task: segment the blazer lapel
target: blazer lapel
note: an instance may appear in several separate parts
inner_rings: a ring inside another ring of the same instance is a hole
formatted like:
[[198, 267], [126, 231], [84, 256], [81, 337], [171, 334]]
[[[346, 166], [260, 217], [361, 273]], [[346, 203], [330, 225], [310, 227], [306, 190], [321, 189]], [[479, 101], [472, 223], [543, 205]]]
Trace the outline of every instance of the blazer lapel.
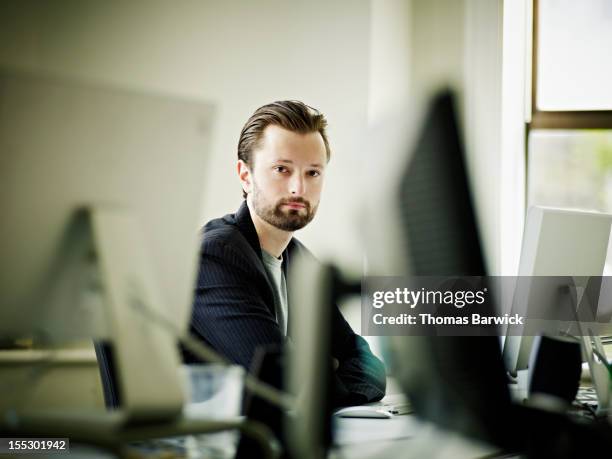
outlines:
[[256, 230], [251, 217], [250, 212], [245, 199], [235, 215], [236, 224], [241, 232], [245, 237], [257, 255], [260, 260], [263, 260], [261, 248]]
[[[254, 251], [258, 259], [257, 268], [265, 280], [267, 287], [268, 285], [269, 294], [268, 296], [271, 302], [268, 306], [273, 316], [276, 316], [276, 310], [277, 306], [274, 301], [275, 297], [273, 293], [274, 286], [272, 284], [264, 265], [263, 260], [262, 251], [257, 233], [251, 217], [250, 212], [245, 200], [235, 214], [235, 223], [240, 231]], [[286, 266], [286, 263], [283, 263], [283, 270]]]

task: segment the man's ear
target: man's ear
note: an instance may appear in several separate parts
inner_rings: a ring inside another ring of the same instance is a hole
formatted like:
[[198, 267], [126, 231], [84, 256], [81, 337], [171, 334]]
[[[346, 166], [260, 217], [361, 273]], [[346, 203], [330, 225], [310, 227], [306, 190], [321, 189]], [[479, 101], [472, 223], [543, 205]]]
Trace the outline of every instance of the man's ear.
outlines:
[[237, 165], [237, 170], [238, 174], [242, 187], [243, 191], [248, 194], [252, 192], [252, 178], [250, 169], [246, 163], [242, 160], [238, 160]]

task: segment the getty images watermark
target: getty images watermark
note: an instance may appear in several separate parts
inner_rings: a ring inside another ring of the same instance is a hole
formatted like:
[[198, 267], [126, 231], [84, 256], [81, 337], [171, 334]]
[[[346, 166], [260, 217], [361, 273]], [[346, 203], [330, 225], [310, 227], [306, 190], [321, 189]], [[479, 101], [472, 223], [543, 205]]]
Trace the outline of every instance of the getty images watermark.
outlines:
[[612, 278], [602, 277], [541, 276], [533, 277], [429, 277], [365, 277], [362, 283], [362, 333], [366, 335], [386, 336], [401, 335], [516, 335], [533, 336], [543, 334], [577, 336], [596, 333], [607, 328], [612, 314], [612, 294], [608, 296], [605, 292], [612, 289]]

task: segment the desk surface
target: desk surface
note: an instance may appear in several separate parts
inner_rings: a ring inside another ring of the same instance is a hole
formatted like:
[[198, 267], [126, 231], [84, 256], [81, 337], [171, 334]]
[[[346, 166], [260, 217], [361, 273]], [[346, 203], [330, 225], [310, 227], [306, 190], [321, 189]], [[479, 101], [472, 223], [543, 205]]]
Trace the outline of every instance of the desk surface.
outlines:
[[408, 414], [394, 417], [390, 419], [374, 419], [340, 418], [336, 420], [336, 445], [329, 458], [373, 459], [418, 458], [479, 458], [486, 457], [499, 453], [499, 449], [467, 439], [458, 434], [442, 430], [434, 425], [417, 420], [415, 416]]
[[[343, 418], [334, 416], [335, 447], [330, 454], [330, 458], [372, 459], [419, 458], [479, 458], [499, 453], [498, 449], [466, 438], [458, 434], [440, 429], [432, 424], [421, 421], [413, 414], [407, 414], [385, 419]], [[387, 395], [393, 395], [401, 393], [400, 388], [392, 378], [388, 378]]]

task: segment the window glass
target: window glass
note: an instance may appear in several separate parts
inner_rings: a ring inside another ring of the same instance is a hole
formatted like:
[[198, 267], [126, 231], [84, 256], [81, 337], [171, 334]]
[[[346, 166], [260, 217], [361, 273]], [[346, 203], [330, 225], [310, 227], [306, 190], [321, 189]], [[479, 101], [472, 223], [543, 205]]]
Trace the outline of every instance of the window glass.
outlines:
[[537, 92], [537, 107], [541, 110], [612, 110], [612, 10], [612, 0], [539, 0]]
[[557, 207], [564, 207], [599, 211], [612, 213], [612, 130], [577, 130], [573, 131], [553, 130], [535, 130], [530, 133], [529, 143], [528, 186], [528, 200], [530, 205], [534, 204]]

